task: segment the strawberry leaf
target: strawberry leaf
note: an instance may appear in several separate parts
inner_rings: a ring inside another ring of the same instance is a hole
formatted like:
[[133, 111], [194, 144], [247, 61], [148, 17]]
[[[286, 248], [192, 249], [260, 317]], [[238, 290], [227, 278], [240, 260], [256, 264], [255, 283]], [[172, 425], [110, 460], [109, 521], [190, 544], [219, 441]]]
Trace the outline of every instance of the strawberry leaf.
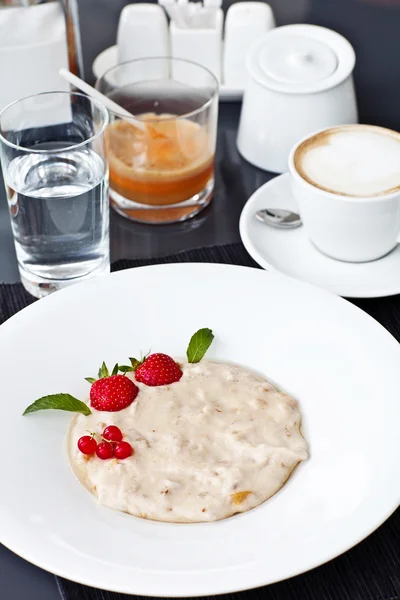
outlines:
[[98, 372], [98, 377], [99, 379], [107, 377], [109, 377], [109, 372], [107, 367], [104, 361], [103, 362]]
[[214, 336], [211, 329], [204, 328], [197, 331], [192, 337], [189, 343], [187, 350], [187, 358], [189, 363], [196, 363], [200, 361], [204, 356], [211, 344], [214, 338]]
[[131, 361], [132, 371], [134, 371], [139, 367], [142, 362], [135, 358], [129, 357], [130, 363]]
[[84, 379], [91, 384], [93, 384], [96, 380], [96, 379], [91, 377], [88, 377]]
[[132, 372], [134, 370], [132, 366], [124, 365], [120, 365], [118, 368], [119, 371], [123, 373]]
[[23, 413], [23, 415], [42, 410], [53, 409], [75, 412], [87, 415], [91, 414], [91, 410], [86, 404], [69, 394], [65, 393], [60, 393], [41, 397], [32, 404], [27, 407]]
[[112, 376], [118, 374], [119, 366], [117, 362], [114, 367], [111, 374]]

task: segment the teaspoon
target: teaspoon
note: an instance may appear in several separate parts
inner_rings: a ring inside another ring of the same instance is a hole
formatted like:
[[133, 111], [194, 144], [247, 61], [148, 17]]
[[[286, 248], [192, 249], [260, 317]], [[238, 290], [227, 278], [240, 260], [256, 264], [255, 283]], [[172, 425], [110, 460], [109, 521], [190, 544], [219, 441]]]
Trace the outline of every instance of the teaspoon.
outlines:
[[260, 221], [271, 226], [279, 228], [287, 229], [299, 227], [302, 223], [300, 215], [294, 212], [288, 210], [269, 208], [261, 210], [255, 213], [255, 217]]

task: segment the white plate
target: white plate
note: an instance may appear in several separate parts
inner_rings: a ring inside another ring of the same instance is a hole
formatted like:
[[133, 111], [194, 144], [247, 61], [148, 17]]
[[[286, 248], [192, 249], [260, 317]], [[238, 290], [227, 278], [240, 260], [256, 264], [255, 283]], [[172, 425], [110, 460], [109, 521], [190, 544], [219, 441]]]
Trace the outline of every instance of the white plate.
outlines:
[[[23, 310], [0, 328], [0, 358], [2, 368], [2, 472], [0, 502], [0, 540], [17, 554], [46, 569], [74, 581], [115, 591], [156, 596], [210, 595], [269, 584], [313, 568], [352, 547], [379, 526], [395, 510], [400, 498], [398, 471], [400, 452], [398, 440], [400, 372], [400, 347], [387, 331], [363, 312], [338, 297], [292, 279], [249, 268], [202, 264], [186, 264], [147, 267], [118, 273], [65, 289]], [[181, 356], [193, 331], [202, 326], [213, 328], [216, 338], [208, 356], [242, 364], [264, 373], [300, 400], [311, 458], [300, 466], [278, 495], [254, 510], [216, 523], [180, 525], [151, 522], [102, 507], [73, 477], [65, 457], [64, 437], [71, 416], [50, 410], [22, 418], [22, 411], [35, 397], [64, 390], [83, 398], [89, 391], [83, 377], [94, 374], [102, 359], [111, 364], [150, 348]]]
[[[101, 52], [95, 59], [92, 66], [92, 70], [94, 75], [98, 80], [107, 70], [117, 65], [118, 63], [118, 50], [116, 45], [114, 45]], [[243, 96], [243, 89], [234, 89], [221, 84], [220, 87], [219, 94], [220, 100], [233, 102], [234, 101], [241, 101]]]
[[244, 245], [251, 256], [260, 266], [269, 271], [277, 271], [317, 286], [344, 297], [367, 298], [388, 296], [400, 293], [400, 244], [389, 254], [378, 260], [365, 263], [351, 263], [335, 260], [321, 253], [309, 240], [303, 227], [291, 230], [283, 230], [266, 226], [254, 218], [254, 213], [263, 208], [285, 208], [298, 212], [297, 204], [292, 194], [289, 174], [283, 174], [271, 180], [258, 189], [250, 198], [243, 209], [240, 220], [240, 234]]

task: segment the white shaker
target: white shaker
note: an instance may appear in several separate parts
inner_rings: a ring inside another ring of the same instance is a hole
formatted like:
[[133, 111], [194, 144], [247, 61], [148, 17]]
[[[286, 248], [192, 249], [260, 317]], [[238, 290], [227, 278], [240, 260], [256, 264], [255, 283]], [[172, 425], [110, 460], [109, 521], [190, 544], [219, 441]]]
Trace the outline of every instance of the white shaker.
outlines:
[[247, 54], [253, 42], [259, 37], [275, 27], [275, 19], [271, 8], [267, 3], [261, 2], [245, 1], [247, 2], [237, 2], [231, 5], [227, 12], [225, 22], [225, 29], [223, 63], [223, 69], [222, 78], [225, 85], [232, 88], [240, 89], [244, 89], [247, 80], [246, 59]]
[[311, 25], [290, 25], [274, 29], [255, 41], [248, 54], [246, 64], [249, 75], [245, 89], [237, 141], [238, 150], [244, 158], [261, 169], [279, 173], [287, 170], [290, 150], [298, 140], [317, 130], [337, 125], [358, 123], [358, 115], [352, 74], [355, 63], [355, 54], [351, 45], [344, 37], [329, 29]]
[[[167, 19], [164, 11], [158, 4], [151, 4], [140, 3], [136, 4], [130, 4], [124, 7], [121, 13], [117, 34], [118, 62], [121, 63], [140, 58], [163, 57], [169, 56], [170, 52], [169, 35]], [[154, 77], [168, 77], [167, 61], [161, 61], [157, 64], [149, 65], [145, 68], [154, 70]], [[125, 75], [129, 78], [128, 70], [125, 70]], [[150, 75], [147, 70], [146, 77]]]

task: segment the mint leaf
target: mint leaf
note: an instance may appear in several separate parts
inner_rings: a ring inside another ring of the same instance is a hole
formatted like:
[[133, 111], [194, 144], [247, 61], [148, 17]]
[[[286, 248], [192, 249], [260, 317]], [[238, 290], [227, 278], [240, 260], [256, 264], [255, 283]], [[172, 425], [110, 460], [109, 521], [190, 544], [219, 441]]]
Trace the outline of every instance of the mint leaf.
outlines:
[[117, 362], [114, 367], [111, 374], [112, 376], [118, 374], [119, 367]]
[[42, 397], [37, 400], [26, 408], [22, 415], [24, 415], [41, 410], [52, 409], [62, 410], [81, 413], [88, 416], [92, 412], [86, 404], [67, 393], [60, 393]]
[[96, 379], [91, 377], [88, 377], [84, 379], [91, 384], [93, 384], [96, 380]]
[[200, 361], [204, 356], [211, 344], [214, 337], [212, 330], [207, 328], [204, 328], [197, 331], [192, 337], [189, 343], [187, 350], [187, 357], [189, 363], [196, 363]]

